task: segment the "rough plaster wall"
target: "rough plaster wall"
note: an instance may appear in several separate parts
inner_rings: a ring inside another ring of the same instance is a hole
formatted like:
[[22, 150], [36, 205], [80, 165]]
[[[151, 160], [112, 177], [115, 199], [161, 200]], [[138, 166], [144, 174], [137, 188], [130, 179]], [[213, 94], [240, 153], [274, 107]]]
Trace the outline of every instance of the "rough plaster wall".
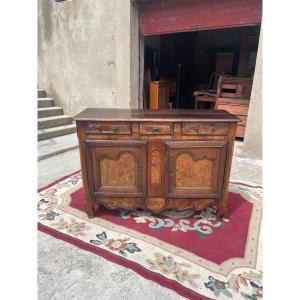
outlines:
[[145, 44], [145, 40], [143, 36], [140, 36], [139, 43], [140, 50], [139, 53], [139, 75], [139, 108], [145, 108], [144, 106], [143, 99], [144, 77], [144, 58]]
[[38, 0], [38, 61], [39, 65], [38, 72], [38, 84], [40, 88], [45, 88], [50, 96], [54, 97], [57, 105], [61, 105], [67, 114], [72, 116], [87, 107], [120, 107], [125, 108], [137, 106], [137, 100], [138, 96], [132, 97], [131, 89], [136, 87], [131, 83], [135, 81], [138, 87], [138, 74], [129, 72], [134, 64], [134, 58], [138, 63], [138, 57], [133, 57], [130, 50], [134, 48], [134, 40], [130, 32], [132, 19], [136, 20], [137, 16], [131, 16], [131, 0], [74, 0], [58, 3], [53, 0]]
[[140, 76], [140, 49], [139, 26], [139, 6], [136, 4], [131, 4], [130, 19], [130, 77], [130, 108], [139, 108], [140, 104], [139, 102]]
[[258, 51], [255, 70], [253, 86], [251, 96], [249, 109], [246, 129], [243, 150], [244, 155], [258, 159], [262, 159], [262, 32], [260, 36]]
[[130, 98], [130, 2], [126, 0], [114, 0], [116, 8], [114, 14], [115, 19], [116, 41], [115, 47], [116, 55], [116, 71], [117, 99], [120, 99], [119, 103], [117, 103], [116, 107], [121, 108], [129, 108]]

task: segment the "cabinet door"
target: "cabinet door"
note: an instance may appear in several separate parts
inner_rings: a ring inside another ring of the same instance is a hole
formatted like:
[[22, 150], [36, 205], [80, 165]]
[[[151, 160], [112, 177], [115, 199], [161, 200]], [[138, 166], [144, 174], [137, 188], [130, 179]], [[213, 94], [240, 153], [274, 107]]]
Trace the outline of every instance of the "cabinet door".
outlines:
[[118, 197], [142, 197], [146, 196], [146, 141], [111, 141], [106, 140], [102, 141], [86, 141], [86, 152], [88, 164], [88, 172], [89, 184], [92, 189], [95, 196]]
[[169, 141], [165, 143], [167, 147], [166, 174], [166, 198], [216, 198], [221, 197], [225, 164], [227, 145], [227, 141]]

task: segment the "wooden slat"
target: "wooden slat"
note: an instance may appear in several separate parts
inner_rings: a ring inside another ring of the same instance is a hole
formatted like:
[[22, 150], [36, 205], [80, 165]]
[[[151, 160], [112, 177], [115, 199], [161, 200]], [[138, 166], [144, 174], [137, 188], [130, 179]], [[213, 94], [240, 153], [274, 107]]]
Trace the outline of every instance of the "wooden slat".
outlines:
[[222, 87], [222, 89], [236, 89], [237, 88], [237, 84], [223, 84]]
[[231, 98], [227, 98], [219, 97], [221, 98], [217, 98], [216, 102], [220, 104], [229, 105], [227, 104], [232, 105], [230, 104], [235, 105], [240, 105], [249, 106], [249, 99], [241, 99]]
[[256, 0], [198, 0], [171, 0], [167, 1], [151, 2], [141, 4], [140, 15], [140, 19], [141, 33], [145, 35], [150, 35], [199, 30], [232, 27], [255, 25], [261, 23], [262, 7], [262, 0]]
[[236, 93], [232, 93], [222, 92], [221, 95], [222, 97], [227, 98], [235, 98], [236, 97]]
[[221, 104], [217, 106], [217, 109], [222, 109], [226, 110], [230, 113], [236, 115], [243, 115], [247, 116], [248, 114], [248, 107], [246, 106], [239, 105], [225, 104]]

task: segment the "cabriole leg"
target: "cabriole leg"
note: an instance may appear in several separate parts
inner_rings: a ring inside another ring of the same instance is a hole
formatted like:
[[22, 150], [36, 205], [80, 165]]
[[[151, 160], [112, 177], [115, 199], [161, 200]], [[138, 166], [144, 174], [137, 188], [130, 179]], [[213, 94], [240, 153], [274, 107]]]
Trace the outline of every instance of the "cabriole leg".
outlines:
[[85, 206], [85, 211], [87, 214], [89, 219], [90, 218], [94, 218], [95, 212], [93, 204], [93, 201], [89, 199], [90, 200], [86, 200], [85, 203], [84, 208]]
[[226, 216], [227, 216], [227, 207], [228, 193], [225, 193], [227, 194], [222, 197], [224, 198], [221, 198], [218, 202], [218, 207], [217, 216], [218, 218], [222, 218]]

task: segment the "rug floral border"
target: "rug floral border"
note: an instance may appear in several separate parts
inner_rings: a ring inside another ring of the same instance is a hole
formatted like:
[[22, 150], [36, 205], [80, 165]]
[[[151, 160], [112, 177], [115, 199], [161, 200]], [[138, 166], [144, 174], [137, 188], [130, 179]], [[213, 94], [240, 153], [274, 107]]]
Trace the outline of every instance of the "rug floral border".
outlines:
[[87, 245], [87, 250], [93, 252], [93, 248], [120, 258], [123, 266], [125, 261], [148, 271], [166, 281], [164, 285], [174, 289], [179, 288], [178, 292], [183, 295], [189, 294], [190, 299], [204, 296], [212, 299], [260, 299], [262, 290], [261, 282], [262, 278], [260, 256], [260, 224], [262, 209], [261, 200], [261, 188], [235, 183], [230, 185], [230, 191], [241, 194], [245, 199], [253, 204], [248, 237], [244, 258], [235, 258], [227, 260], [219, 265], [199, 257], [190, 252], [155, 238], [99, 218], [88, 219], [85, 213], [69, 206], [71, 199], [71, 194], [82, 186], [81, 173], [77, 172], [43, 189], [39, 194], [39, 221], [41, 230], [53, 235], [58, 238], [79, 241]]

